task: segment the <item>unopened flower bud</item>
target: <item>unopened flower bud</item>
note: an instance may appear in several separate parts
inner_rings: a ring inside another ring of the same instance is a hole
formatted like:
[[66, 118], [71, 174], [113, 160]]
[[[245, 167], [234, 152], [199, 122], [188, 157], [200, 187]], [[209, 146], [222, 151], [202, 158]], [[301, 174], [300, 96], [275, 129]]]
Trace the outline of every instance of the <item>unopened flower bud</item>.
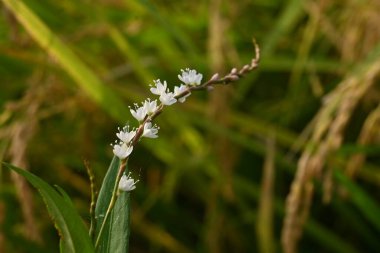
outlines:
[[214, 81], [219, 79], [219, 75], [220, 74], [216, 73], [211, 77], [210, 81]]
[[228, 79], [231, 81], [235, 81], [239, 80], [239, 76], [235, 75], [228, 75]]
[[240, 70], [239, 74], [242, 74], [248, 71], [249, 71], [250, 67], [249, 65], [244, 65], [242, 69]]

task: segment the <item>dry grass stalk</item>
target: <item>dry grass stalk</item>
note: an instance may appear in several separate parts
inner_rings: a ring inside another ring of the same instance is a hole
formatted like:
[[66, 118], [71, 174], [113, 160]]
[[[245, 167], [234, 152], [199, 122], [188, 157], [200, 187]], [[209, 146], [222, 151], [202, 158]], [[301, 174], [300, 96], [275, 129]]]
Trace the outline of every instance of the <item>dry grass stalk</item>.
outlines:
[[[19, 101], [7, 104], [6, 108], [14, 115], [23, 115], [18, 117], [10, 124], [2, 128], [0, 132], [7, 133], [6, 135], [0, 134], [1, 138], [9, 140], [9, 147], [8, 154], [12, 163], [21, 168], [28, 168], [27, 153], [27, 149], [28, 145], [35, 133], [38, 125], [38, 111], [45, 96], [46, 89], [36, 86], [40, 84], [42, 76], [38, 73], [32, 77], [30, 86], [24, 97]], [[43, 241], [35, 219], [33, 199], [32, 192], [29, 186], [23, 177], [11, 171], [11, 178], [15, 186], [25, 224], [24, 235], [30, 240], [40, 243]]]
[[258, 246], [261, 253], [269, 253], [276, 252], [275, 247], [275, 240], [273, 228], [273, 216], [274, 212], [273, 207], [274, 199], [275, 171], [275, 140], [273, 136], [268, 137], [266, 145], [266, 155], [265, 162], [263, 168], [263, 174], [262, 179], [260, 200], [259, 205], [258, 212], [258, 216], [256, 228], [258, 239]]
[[[209, 60], [212, 71], [218, 73], [223, 72], [224, 68], [225, 58], [223, 54], [223, 41], [222, 37], [224, 33], [224, 23], [221, 11], [222, 1], [220, 0], [210, 0], [209, 29], [208, 44]], [[221, 243], [222, 237], [223, 215], [219, 210], [218, 205], [218, 201], [220, 194], [220, 185], [214, 181], [210, 187], [210, 198], [207, 205], [207, 226], [205, 240], [206, 238], [207, 251], [211, 253], [221, 252]], [[226, 119], [224, 114], [217, 113], [221, 110], [225, 111], [228, 115], [228, 107], [225, 103], [229, 87], [220, 87], [223, 89], [218, 89], [213, 91], [210, 98], [209, 113], [210, 117], [214, 119], [221, 124], [225, 124]], [[216, 154], [220, 158], [217, 164], [223, 166], [222, 173], [223, 173], [227, 170], [226, 166], [222, 165], [225, 157], [222, 153], [226, 151], [224, 147], [226, 143], [226, 139], [215, 139], [213, 135], [212, 137], [217, 144], [214, 145]]]
[[[297, 243], [301, 236], [303, 227], [307, 219], [313, 196], [315, 179], [322, 180], [324, 192], [324, 201], [329, 201], [331, 197], [331, 192], [333, 185], [331, 169], [325, 168], [330, 156], [343, 144], [344, 134], [354, 110], [360, 101], [370, 89], [380, 71], [380, 60], [376, 59], [364, 69], [351, 73], [324, 99], [324, 103], [314, 120], [311, 136], [298, 162], [297, 171], [287, 199], [285, 216], [282, 234], [282, 244], [285, 253], [292, 253], [297, 252]], [[341, 54], [344, 62], [354, 62], [368, 54], [378, 42], [380, 37], [380, 30], [373, 31], [372, 25], [380, 22], [380, 17], [376, 10], [380, 10], [380, 4], [369, 0], [373, 7], [368, 9], [368, 5], [355, 1], [347, 0], [344, 7], [333, 1], [325, 0], [320, 2], [310, 1], [306, 9], [311, 16], [320, 17], [320, 25], [322, 30], [337, 48]], [[368, 134], [377, 121], [378, 116], [375, 112], [372, 117], [368, 118], [363, 130], [363, 143], [368, 137], [364, 133]], [[340, 15], [332, 18], [326, 16], [328, 8], [336, 8], [341, 7]], [[352, 158], [357, 162], [363, 158]], [[365, 39], [365, 44], [361, 43]]]
[[[373, 143], [374, 139], [378, 134], [378, 130], [380, 127], [380, 104], [378, 107], [370, 113], [370, 114], [366, 119], [360, 133], [357, 143], [360, 146], [364, 146]], [[354, 177], [359, 169], [364, 163], [366, 159], [366, 155], [362, 153], [356, 154], [351, 157], [347, 163], [346, 172], [349, 177]]]
[[[35, 104], [31, 104], [26, 111], [27, 115], [25, 120], [21, 120], [13, 125], [11, 129], [11, 140], [10, 149], [11, 163], [22, 168], [27, 168], [26, 149], [28, 143], [35, 132], [36, 122], [33, 118], [39, 105]], [[36, 225], [34, 214], [33, 199], [30, 187], [24, 178], [15, 172], [11, 172], [11, 177], [15, 185], [25, 223], [25, 236], [31, 240], [41, 242], [41, 237]]]
[[[3, 223], [5, 215], [5, 206], [3, 202], [0, 202], [0, 226], [3, 226]], [[3, 233], [2, 232], [1, 230], [0, 233], [0, 252], [5, 252], [5, 247], [4, 242], [5, 242], [4, 238], [5, 238]]]
[[[291, 187], [291, 190], [286, 203], [286, 215], [282, 235], [282, 244], [286, 253], [292, 253], [296, 252], [296, 244], [302, 234], [302, 229], [308, 215], [313, 195], [313, 179], [325, 177], [326, 190], [331, 189], [327, 184], [331, 184], [331, 173], [323, 170], [329, 155], [335, 151], [341, 146], [344, 136], [344, 131], [354, 110], [361, 99], [373, 84], [375, 76], [380, 72], [380, 61], [377, 61], [366, 71], [362, 77], [354, 76], [349, 77], [345, 80], [329, 95], [322, 108], [315, 126], [311, 139], [307, 145], [308, 146], [302, 154], [298, 164], [296, 175]], [[330, 192], [325, 193], [330, 195]]]

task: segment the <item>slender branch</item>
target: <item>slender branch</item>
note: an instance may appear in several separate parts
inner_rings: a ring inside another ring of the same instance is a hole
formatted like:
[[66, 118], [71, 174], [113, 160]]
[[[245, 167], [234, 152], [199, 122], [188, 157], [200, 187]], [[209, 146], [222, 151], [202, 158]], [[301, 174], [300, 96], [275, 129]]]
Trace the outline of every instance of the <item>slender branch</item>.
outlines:
[[95, 211], [97, 192], [95, 186], [95, 178], [94, 173], [87, 160], [84, 161], [84, 162], [88, 176], [89, 176], [91, 193], [90, 215], [90, 221], [91, 223], [89, 233], [90, 238], [93, 239], [93, 238], [95, 234], [96, 221], [95, 216]]
[[[205, 90], [212, 88], [216, 85], [227, 85], [234, 82], [238, 81], [239, 79], [243, 77], [257, 68], [260, 60], [260, 49], [255, 39], [253, 39], [253, 43], [255, 50], [255, 57], [251, 59], [251, 63], [244, 65], [241, 69], [233, 68], [230, 73], [220, 78], [218, 73], [214, 74], [209, 80], [197, 86], [191, 86], [181, 93], [174, 97], [177, 99], [184, 97], [192, 91]], [[132, 146], [135, 146], [141, 137], [143, 133], [144, 125], [148, 122], [152, 122], [162, 111], [165, 106], [161, 103], [156, 110], [152, 115], [146, 117], [143, 122], [139, 126], [135, 136], [132, 142]]]

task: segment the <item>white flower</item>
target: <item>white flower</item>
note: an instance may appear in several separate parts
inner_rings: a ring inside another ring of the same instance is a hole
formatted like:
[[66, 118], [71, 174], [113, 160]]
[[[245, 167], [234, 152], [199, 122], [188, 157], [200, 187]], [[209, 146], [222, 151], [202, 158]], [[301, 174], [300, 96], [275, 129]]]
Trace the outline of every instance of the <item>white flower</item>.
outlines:
[[129, 126], [126, 126], [115, 135], [121, 140], [121, 141], [125, 143], [129, 143], [134, 137], [136, 133], [136, 130], [129, 131]]
[[118, 189], [122, 191], [129, 192], [135, 189], [136, 187], [136, 183], [140, 180], [136, 180], [136, 182], [132, 177], [131, 179], [131, 174], [130, 172], [127, 176], [125, 175], [122, 176], [119, 182]]
[[157, 110], [157, 100], [151, 101], [149, 100], [151, 99], [148, 99], [144, 101], [144, 105], [143, 106], [146, 112], [146, 114], [150, 115]]
[[158, 134], [158, 129], [159, 129], [156, 125], [154, 126], [153, 127], [151, 122], [146, 122], [148, 123], [145, 123], [143, 132], [142, 137], [152, 138], [156, 138], [158, 137], [157, 132]]
[[156, 80], [154, 80], [155, 86], [155, 87], [150, 88], [150, 90], [153, 94], [158, 95], [160, 95], [166, 92], [167, 86], [167, 84], [165, 80], [164, 83], [160, 83], [162, 82], [158, 79]]
[[120, 144], [115, 144], [113, 147], [113, 151], [114, 155], [121, 159], [124, 159], [130, 155], [133, 150], [133, 146], [129, 146], [125, 143], [118, 143]]
[[178, 75], [178, 78], [187, 85], [200, 85], [203, 77], [203, 75], [199, 73], [197, 74], [196, 70], [191, 70], [188, 68], [186, 68], [185, 71], [181, 69], [182, 75]]
[[134, 118], [140, 122], [144, 120], [145, 117], [147, 112], [146, 111], [145, 107], [144, 106], [138, 107], [136, 103], [135, 106], [135, 110], [131, 109], [130, 110], [131, 113]]
[[170, 105], [174, 104], [177, 100], [174, 98], [174, 94], [171, 92], [165, 93], [165, 92], [160, 95], [159, 99], [162, 103], [162, 104], [166, 105]]
[[[186, 91], [187, 90], [187, 86], [182, 84], [180, 85], [182, 86], [175, 86], [174, 89], [174, 96], [177, 96], [182, 93]], [[180, 98], [178, 98], [178, 101], [182, 103], [185, 101], [188, 96], [190, 96], [191, 92], [189, 92], [189, 93]]]

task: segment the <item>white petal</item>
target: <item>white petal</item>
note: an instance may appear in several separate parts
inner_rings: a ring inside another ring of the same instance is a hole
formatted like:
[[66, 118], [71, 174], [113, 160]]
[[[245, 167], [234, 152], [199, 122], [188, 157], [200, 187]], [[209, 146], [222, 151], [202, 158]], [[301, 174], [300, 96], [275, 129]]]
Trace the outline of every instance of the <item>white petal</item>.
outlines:
[[163, 84], [158, 78], [158, 80], [154, 80], [155, 86], [150, 89], [151, 92], [156, 95], [160, 95], [165, 92], [167, 88], [167, 84], [165, 80]]
[[200, 74], [197, 74], [196, 70], [190, 70], [188, 67], [185, 71], [181, 69], [182, 75], [178, 75], [178, 78], [183, 82], [188, 85], [200, 85], [203, 77], [203, 75], [199, 73]]
[[144, 126], [144, 130], [142, 136], [143, 137], [152, 138], [156, 138], [158, 137], [157, 132], [158, 134], [158, 129], [160, 129], [156, 126], [152, 126], [152, 123], [151, 122], [147, 122]]
[[113, 147], [113, 151], [114, 155], [118, 157], [120, 159], [124, 159], [130, 155], [133, 150], [133, 146], [129, 146], [124, 143], [120, 144], [115, 144]]
[[174, 94], [170, 92], [168, 93], [162, 93], [159, 98], [160, 101], [165, 105], [170, 105], [174, 104], [177, 100], [174, 98]]
[[[181, 85], [180, 87], [176, 86], [174, 88], [174, 96], [175, 96], [179, 95], [187, 90], [187, 86], [182, 84]], [[186, 100], [187, 97], [191, 95], [191, 92], [190, 92], [177, 100], [182, 103]]]
[[135, 186], [138, 181], [134, 181], [134, 179], [130, 177], [130, 173], [127, 175], [129, 176], [123, 175], [121, 178], [118, 186], [119, 190], [128, 192], [133, 190], [137, 187]]
[[134, 137], [136, 133], [136, 130], [130, 131], [129, 133], [128, 128], [126, 128], [116, 134], [119, 139], [123, 142], [125, 143], [129, 143]]
[[130, 110], [131, 113], [134, 118], [140, 122], [144, 119], [146, 115], [146, 111], [144, 107], [145, 106], [138, 107], [138, 109], [136, 104], [136, 108], [135, 110], [131, 109]]
[[144, 101], [144, 105], [143, 106], [145, 110], [146, 114], [150, 115], [156, 111], [157, 109], [157, 100], [151, 101], [148, 99]]

